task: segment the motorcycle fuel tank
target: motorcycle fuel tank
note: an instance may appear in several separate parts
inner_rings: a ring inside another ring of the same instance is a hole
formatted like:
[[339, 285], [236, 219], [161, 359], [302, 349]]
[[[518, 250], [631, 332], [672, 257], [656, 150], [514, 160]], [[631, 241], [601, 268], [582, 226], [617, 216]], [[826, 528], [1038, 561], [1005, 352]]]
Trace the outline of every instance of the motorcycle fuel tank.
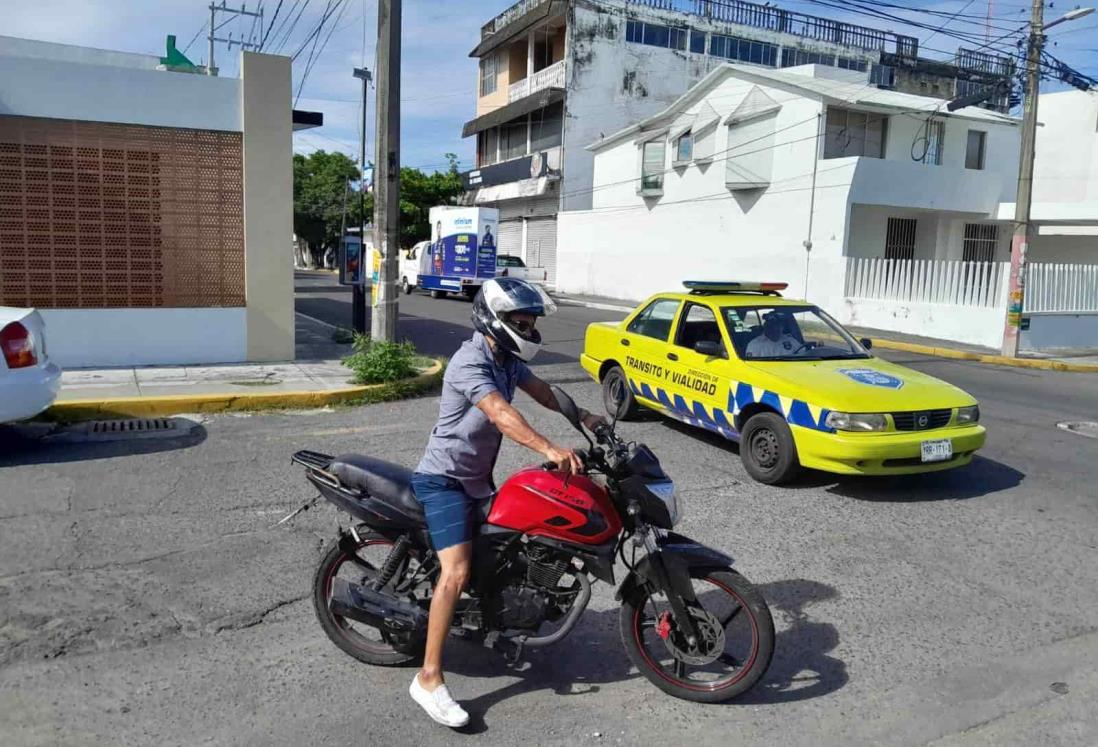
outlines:
[[604, 488], [583, 475], [566, 476], [562, 473], [531, 467], [516, 473], [504, 483], [492, 504], [487, 523], [531, 535], [545, 536], [571, 543], [587, 545], [600, 545], [615, 537], [621, 529], [621, 522], [616, 509]]

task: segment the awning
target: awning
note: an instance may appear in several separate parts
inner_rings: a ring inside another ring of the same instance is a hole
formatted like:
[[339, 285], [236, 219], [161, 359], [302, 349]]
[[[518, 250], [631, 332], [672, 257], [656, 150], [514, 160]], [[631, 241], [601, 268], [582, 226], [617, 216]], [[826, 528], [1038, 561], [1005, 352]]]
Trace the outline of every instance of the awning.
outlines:
[[297, 131], [319, 127], [323, 125], [323, 113], [319, 112], [313, 112], [293, 109], [292, 112], [292, 130]]
[[507, 200], [542, 196], [547, 193], [552, 177], [537, 177], [494, 186], [485, 187], [466, 193], [471, 196], [471, 204], [476, 205], [489, 204]]
[[544, 107], [565, 100], [565, 89], [557, 88], [546, 88], [465, 123], [462, 132], [462, 137], [468, 137], [482, 131], [499, 125]]
[[476, 48], [470, 53], [469, 57], [478, 58], [525, 32], [535, 25], [547, 18], [558, 15], [563, 15], [567, 7], [565, 0], [546, 0], [493, 33], [483, 38]]

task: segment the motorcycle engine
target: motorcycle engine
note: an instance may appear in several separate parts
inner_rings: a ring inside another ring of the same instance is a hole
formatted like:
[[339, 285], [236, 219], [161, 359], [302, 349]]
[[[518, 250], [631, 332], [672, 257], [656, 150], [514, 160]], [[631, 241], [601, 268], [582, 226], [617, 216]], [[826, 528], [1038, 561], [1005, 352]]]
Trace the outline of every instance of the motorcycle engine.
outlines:
[[532, 543], [526, 547], [525, 562], [525, 575], [516, 574], [499, 592], [499, 619], [504, 627], [518, 629], [536, 629], [542, 622], [556, 620], [567, 610], [570, 596], [561, 597], [558, 584], [569, 566], [566, 556]]
[[500, 593], [500, 603], [499, 618], [504, 627], [516, 629], [536, 629], [546, 617], [546, 609], [548, 605], [548, 599], [546, 594], [524, 584], [510, 585], [502, 589]]

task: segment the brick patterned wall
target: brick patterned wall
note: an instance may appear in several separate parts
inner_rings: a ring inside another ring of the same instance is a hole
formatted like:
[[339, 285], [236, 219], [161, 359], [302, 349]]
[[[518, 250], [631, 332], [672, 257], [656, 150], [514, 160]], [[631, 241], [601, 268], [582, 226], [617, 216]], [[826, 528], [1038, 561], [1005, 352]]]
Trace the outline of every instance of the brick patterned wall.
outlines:
[[0, 116], [0, 305], [46, 308], [236, 307], [245, 305], [242, 145], [241, 133]]

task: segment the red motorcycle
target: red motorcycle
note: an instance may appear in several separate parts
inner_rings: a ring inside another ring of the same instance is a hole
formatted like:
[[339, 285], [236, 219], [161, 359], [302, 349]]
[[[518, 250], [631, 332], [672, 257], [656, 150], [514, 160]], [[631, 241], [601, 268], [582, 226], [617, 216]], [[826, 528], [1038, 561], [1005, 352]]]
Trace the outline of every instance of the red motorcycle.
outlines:
[[[631, 661], [646, 678], [669, 695], [697, 702], [723, 702], [751, 689], [767, 670], [774, 648], [774, 627], [768, 605], [752, 584], [731, 568], [732, 558], [671, 531], [681, 512], [673, 483], [647, 445], [622, 441], [612, 424], [597, 429], [594, 443], [583, 429], [575, 403], [561, 390], [553, 387], [560, 410], [588, 442], [590, 449], [578, 450], [586, 475], [565, 475], [551, 463], [518, 471], [481, 509], [484, 520], [475, 539], [470, 585], [455, 614], [452, 633], [477, 638], [517, 662], [525, 648], [549, 646], [565, 638], [575, 627], [591, 597], [591, 578], [615, 584], [615, 557], [628, 569], [617, 592], [622, 643]], [[440, 567], [428, 536], [423, 511], [410, 489], [411, 470], [360, 454], [334, 457], [302, 450], [293, 456], [320, 493], [305, 509], [322, 496], [354, 519], [323, 558], [314, 578], [314, 607], [324, 632], [342, 651], [373, 665], [401, 665], [418, 657], [425, 640], [429, 604]]]

